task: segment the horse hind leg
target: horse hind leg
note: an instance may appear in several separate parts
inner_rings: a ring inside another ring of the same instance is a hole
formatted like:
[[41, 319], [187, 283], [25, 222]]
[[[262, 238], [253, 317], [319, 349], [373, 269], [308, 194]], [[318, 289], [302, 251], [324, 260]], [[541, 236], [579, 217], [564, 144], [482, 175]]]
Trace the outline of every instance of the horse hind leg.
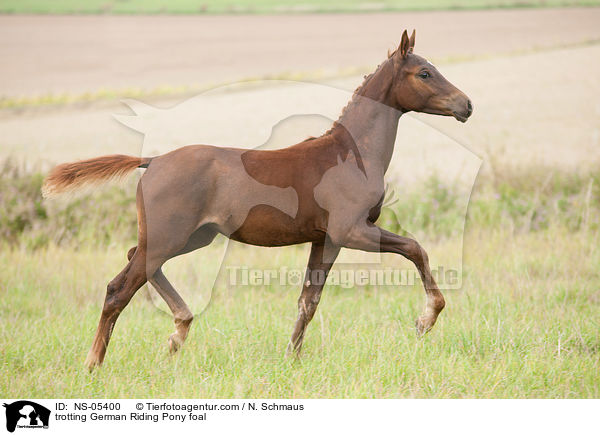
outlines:
[[[189, 332], [194, 316], [183, 299], [171, 284], [163, 273], [161, 267], [148, 280], [162, 298], [167, 304], [173, 315], [176, 329], [174, 333], [169, 336], [168, 341], [169, 349], [171, 354], [176, 353], [185, 341]], [[216, 231], [206, 227], [202, 227], [192, 234], [185, 246], [177, 255], [181, 255], [210, 244], [216, 235]], [[131, 259], [135, 252], [137, 247], [132, 247], [128, 253], [128, 259]]]
[[[171, 354], [177, 352], [187, 337], [193, 319], [193, 315], [186, 303], [170, 283], [160, 268], [159, 268], [152, 278], [148, 280], [160, 296], [166, 302], [174, 317], [174, 322], [177, 330], [169, 336], [168, 341], [169, 349]], [[138, 247], [134, 247], [129, 250], [127, 256], [129, 261], [133, 256]]]
[[169, 336], [168, 340], [169, 348], [171, 354], [177, 352], [184, 342], [187, 337], [190, 327], [194, 317], [188, 306], [166, 278], [160, 268], [149, 281], [169, 307], [174, 317], [175, 328], [175, 332]]
[[126, 306], [137, 291], [146, 281], [146, 262], [145, 253], [141, 250], [137, 250], [126, 266], [107, 286], [107, 291], [101, 316], [91, 349], [88, 354], [86, 361], [86, 365], [90, 371], [102, 364], [106, 353], [106, 350], [116, 322], [121, 312]]

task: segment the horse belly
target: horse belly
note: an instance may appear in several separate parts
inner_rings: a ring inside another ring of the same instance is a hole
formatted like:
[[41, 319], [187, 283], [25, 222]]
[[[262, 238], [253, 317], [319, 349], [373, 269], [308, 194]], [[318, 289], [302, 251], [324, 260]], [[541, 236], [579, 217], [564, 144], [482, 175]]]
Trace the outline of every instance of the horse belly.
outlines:
[[228, 237], [234, 240], [249, 244], [261, 246], [283, 246], [323, 240], [324, 233], [315, 228], [315, 226], [308, 223], [297, 218], [293, 218], [287, 214], [271, 206], [261, 204], [252, 208], [241, 226]]

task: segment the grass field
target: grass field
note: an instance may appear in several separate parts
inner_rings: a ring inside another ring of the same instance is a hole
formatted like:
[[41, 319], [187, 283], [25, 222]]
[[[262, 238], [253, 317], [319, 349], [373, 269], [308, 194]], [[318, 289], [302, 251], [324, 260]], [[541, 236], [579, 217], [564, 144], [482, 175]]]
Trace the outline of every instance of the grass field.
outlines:
[[38, 0], [0, 0], [0, 13], [70, 14], [75, 13], [89, 14], [104, 13], [129, 14], [146, 13], [154, 14], [159, 13], [187, 14], [196, 13], [247, 13], [334, 12], [397, 11], [462, 9], [485, 9], [494, 8], [537, 7], [596, 6], [600, 4], [599, 0], [409, 0], [405, 1], [397, 0], [374, 1], [370, 0], [337, 0], [325, 2], [314, 0], [290, 1], [278, 2], [271, 0], [153, 0], [149, 1], [135, 0], [91, 0], [84, 2], [76, 0], [55, 0], [51, 2]]
[[[464, 242], [464, 285], [461, 290], [445, 291], [447, 306], [433, 330], [422, 340], [417, 339], [413, 326], [425, 300], [420, 283], [397, 288], [369, 286], [349, 289], [329, 284], [308, 332], [301, 361], [286, 360], [283, 356], [296, 314], [297, 288], [274, 285], [216, 290], [206, 311], [197, 317], [181, 353], [170, 358], [165, 341], [173, 329], [172, 318], [154, 306], [141, 290], [119, 319], [103, 368], [89, 375], [83, 364], [97, 324], [107, 282], [123, 267], [132, 240], [109, 239], [104, 233], [124, 234], [136, 223], [101, 214], [86, 227], [84, 219], [109, 206], [107, 196], [118, 202], [132, 193], [130, 186], [119, 196], [111, 189], [72, 201], [76, 207], [34, 214], [14, 232], [22, 233], [0, 249], [0, 392], [3, 397], [192, 397], [219, 398], [242, 397], [332, 398], [467, 397], [490, 398], [600, 398], [600, 271], [599, 191], [597, 175], [555, 176], [542, 192], [531, 171], [523, 180], [508, 172], [498, 185], [479, 182], [470, 207]], [[272, 249], [245, 247], [238, 251], [239, 257], [269, 264], [303, 264], [307, 255], [306, 246]], [[35, 198], [5, 193], [16, 190], [34, 195], [40, 177], [21, 174], [14, 178], [5, 166], [2, 209], [19, 201], [36, 204]], [[43, 229], [51, 235], [66, 221], [83, 230], [64, 238], [38, 238]], [[427, 247], [431, 258], [443, 258], [450, 242], [443, 234]], [[181, 289], [197, 288], [198, 280], [191, 276], [176, 284]], [[417, 221], [425, 231], [441, 231], [435, 224]], [[189, 261], [199, 275], [205, 270], [190, 254]], [[451, 191], [436, 190], [430, 196], [451, 195]], [[180, 267], [176, 264], [165, 269], [168, 277]], [[4, 216], [3, 229], [8, 228], [10, 213]], [[423, 207], [429, 200], [407, 206]], [[125, 202], [121, 206], [127, 211], [133, 204]], [[6, 179], [21, 179], [8, 186]]]
[[[467, 247], [467, 280], [463, 291], [446, 291], [447, 307], [433, 331], [421, 341], [415, 337], [413, 323], [424, 301], [422, 288], [343, 289], [333, 286], [326, 287], [318, 312], [309, 328], [301, 362], [285, 360], [284, 353], [295, 315], [296, 289], [285, 291], [256, 287], [215, 297], [207, 310], [196, 320], [181, 353], [170, 358], [165, 342], [173, 327], [171, 319], [139, 294], [119, 318], [104, 367], [90, 375], [83, 365], [98, 320], [105, 284], [123, 265], [124, 246], [114, 246], [102, 251], [52, 249], [35, 252], [17, 251], [0, 253], [2, 339], [0, 389], [2, 397], [189, 397], [222, 398], [238, 397], [335, 398], [465, 397], [496, 398], [595, 398], [600, 396], [600, 332], [598, 314], [600, 299], [598, 233], [558, 236], [560, 228], [516, 237], [501, 231], [470, 233]], [[252, 255], [270, 255], [263, 249]]]

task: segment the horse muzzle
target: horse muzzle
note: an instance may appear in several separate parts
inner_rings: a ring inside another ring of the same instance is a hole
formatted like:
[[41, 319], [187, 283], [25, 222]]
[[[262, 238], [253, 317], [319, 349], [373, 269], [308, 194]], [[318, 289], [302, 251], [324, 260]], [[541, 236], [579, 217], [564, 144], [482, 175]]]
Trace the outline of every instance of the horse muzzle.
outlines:
[[471, 100], [464, 96], [464, 99], [461, 98], [461, 101], [456, 103], [452, 111], [452, 115], [459, 121], [465, 123], [470, 116], [473, 112], [473, 106]]

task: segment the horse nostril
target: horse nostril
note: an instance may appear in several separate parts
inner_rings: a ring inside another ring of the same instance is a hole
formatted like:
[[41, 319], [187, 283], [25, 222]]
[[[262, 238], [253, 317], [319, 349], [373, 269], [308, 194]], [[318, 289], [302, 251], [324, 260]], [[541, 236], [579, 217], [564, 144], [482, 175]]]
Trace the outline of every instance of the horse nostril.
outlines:
[[467, 100], [467, 106], [468, 116], [470, 116], [471, 115], [473, 111], [473, 107], [471, 101], [469, 100]]

